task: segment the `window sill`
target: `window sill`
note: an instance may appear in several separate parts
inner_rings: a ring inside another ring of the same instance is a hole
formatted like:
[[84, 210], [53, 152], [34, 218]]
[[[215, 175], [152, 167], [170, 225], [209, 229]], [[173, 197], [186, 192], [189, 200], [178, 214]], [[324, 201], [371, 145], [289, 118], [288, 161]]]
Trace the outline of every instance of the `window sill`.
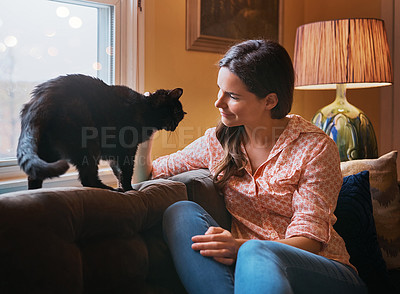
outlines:
[[[74, 171], [71, 171], [57, 178], [45, 180], [43, 184], [43, 188], [64, 187], [83, 187], [78, 179], [78, 172]], [[17, 177], [19, 178], [4, 179], [0, 180], [0, 194], [19, 191], [25, 190], [29, 189], [26, 187], [28, 186], [26, 177]], [[99, 171], [99, 175], [104, 184], [111, 186], [116, 187], [117, 181], [110, 168], [100, 168]], [[16, 167], [8, 167], [12, 170]], [[10, 174], [7, 175], [10, 176]]]

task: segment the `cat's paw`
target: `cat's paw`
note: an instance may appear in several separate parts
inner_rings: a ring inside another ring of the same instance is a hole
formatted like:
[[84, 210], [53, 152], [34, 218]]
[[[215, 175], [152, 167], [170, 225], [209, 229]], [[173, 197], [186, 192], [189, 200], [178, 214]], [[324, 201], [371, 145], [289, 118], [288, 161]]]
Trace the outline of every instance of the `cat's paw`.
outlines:
[[131, 191], [133, 190], [136, 191], [138, 190], [134, 189], [131, 187], [127, 189], [125, 189], [120, 187], [115, 189], [114, 190], [118, 192], [123, 192], [121, 193]]

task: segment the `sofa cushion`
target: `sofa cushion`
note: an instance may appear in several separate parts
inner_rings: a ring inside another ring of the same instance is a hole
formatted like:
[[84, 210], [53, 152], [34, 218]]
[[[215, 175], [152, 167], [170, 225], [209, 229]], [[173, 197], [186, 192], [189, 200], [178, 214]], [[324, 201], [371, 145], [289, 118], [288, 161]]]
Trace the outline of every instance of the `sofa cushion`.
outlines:
[[384, 258], [389, 269], [400, 268], [400, 195], [397, 180], [397, 170], [396, 165], [397, 151], [393, 151], [375, 159], [365, 159], [341, 162], [341, 168], [343, 176], [359, 173], [364, 170], [369, 170], [370, 190], [372, 199], [373, 211], [378, 239], [379, 244]]
[[385, 262], [382, 257], [377, 238], [372, 206], [369, 181], [369, 174], [367, 170], [362, 172], [344, 177], [343, 182], [339, 195], [335, 214], [337, 218], [334, 228], [342, 237], [345, 241], [347, 250], [350, 255], [350, 261], [357, 269], [361, 278], [367, 283], [369, 290], [379, 285], [388, 283], [388, 276]]

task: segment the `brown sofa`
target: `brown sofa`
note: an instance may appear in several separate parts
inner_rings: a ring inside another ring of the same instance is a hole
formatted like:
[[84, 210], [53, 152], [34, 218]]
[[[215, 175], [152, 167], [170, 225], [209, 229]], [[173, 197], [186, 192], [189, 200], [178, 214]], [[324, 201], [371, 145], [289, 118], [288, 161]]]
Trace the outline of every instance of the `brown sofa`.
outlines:
[[[121, 193], [101, 189], [85, 188], [55, 188], [24, 191], [0, 195], [0, 293], [109, 293], [185, 293], [174, 269], [167, 246], [163, 241], [161, 223], [163, 212], [172, 203], [187, 199], [187, 190], [192, 200], [198, 200], [202, 189], [208, 189], [202, 181], [195, 182], [197, 177], [203, 178], [209, 176], [203, 171], [193, 171], [189, 176], [179, 175], [170, 180], [154, 180], [135, 185], [136, 191]], [[206, 193], [199, 202], [203, 205], [211, 207], [210, 211], [222, 225], [229, 226], [228, 214], [224, 208], [222, 199]], [[216, 214], [217, 209], [222, 209], [223, 214]], [[209, 206], [211, 197], [215, 199]], [[184, 184], [178, 181], [187, 183], [187, 189]]]
[[[90, 188], [64, 188], [31, 190], [0, 195], [0, 293], [186, 293], [176, 274], [167, 246], [163, 241], [161, 223], [163, 211], [174, 202], [187, 199], [198, 202], [212, 215], [221, 226], [229, 229], [230, 217], [226, 210], [222, 199], [217, 193], [207, 170], [197, 170], [172, 177], [170, 180], [153, 180], [135, 185], [138, 191], [122, 193]], [[400, 293], [385, 284], [377, 293]], [[400, 271], [392, 271], [389, 278], [399, 284]]]

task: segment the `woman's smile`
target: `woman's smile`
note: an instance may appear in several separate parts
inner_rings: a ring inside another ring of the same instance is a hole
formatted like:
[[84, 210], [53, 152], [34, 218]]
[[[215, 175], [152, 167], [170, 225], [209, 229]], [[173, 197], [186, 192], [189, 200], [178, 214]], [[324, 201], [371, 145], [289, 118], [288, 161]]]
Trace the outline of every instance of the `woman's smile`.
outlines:
[[220, 110], [220, 113], [222, 117], [230, 117], [234, 116], [234, 114], [226, 112], [225, 110], [225, 112]]

